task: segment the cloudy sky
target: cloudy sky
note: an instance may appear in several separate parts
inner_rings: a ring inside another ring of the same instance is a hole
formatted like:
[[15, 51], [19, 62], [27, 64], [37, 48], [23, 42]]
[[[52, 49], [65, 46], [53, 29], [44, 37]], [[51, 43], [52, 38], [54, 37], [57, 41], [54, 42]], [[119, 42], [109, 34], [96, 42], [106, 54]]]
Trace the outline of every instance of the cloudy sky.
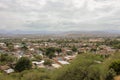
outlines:
[[98, 30], [119, 30], [120, 32], [120, 0], [0, 0], [0, 30], [17, 30], [36, 31], [81, 31], [85, 30], [89, 31]]

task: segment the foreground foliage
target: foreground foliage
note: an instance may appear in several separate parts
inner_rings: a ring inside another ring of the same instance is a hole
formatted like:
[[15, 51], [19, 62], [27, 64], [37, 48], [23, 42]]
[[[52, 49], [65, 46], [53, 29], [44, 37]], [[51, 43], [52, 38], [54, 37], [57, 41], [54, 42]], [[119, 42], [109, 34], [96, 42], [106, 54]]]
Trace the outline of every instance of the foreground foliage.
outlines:
[[17, 73], [13, 73], [9, 75], [3, 74], [1, 72], [0, 76], [0, 80], [115, 80], [113, 79], [116, 75], [120, 75], [119, 71], [120, 69], [118, 66], [120, 65], [120, 54], [118, 53], [116, 53], [106, 58], [104, 56], [90, 53], [86, 53], [88, 54], [82, 54], [78, 55], [76, 59], [72, 61], [70, 65], [63, 66], [62, 68], [55, 70], [43, 69], [39, 69], [27, 70]]

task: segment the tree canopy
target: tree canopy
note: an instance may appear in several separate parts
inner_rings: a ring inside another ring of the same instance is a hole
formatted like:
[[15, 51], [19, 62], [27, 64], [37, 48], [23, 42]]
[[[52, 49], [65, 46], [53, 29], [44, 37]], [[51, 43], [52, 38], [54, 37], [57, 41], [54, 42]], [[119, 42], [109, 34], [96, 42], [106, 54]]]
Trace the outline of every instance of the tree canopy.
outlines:
[[31, 61], [27, 58], [25, 57], [21, 57], [23, 58], [20, 58], [16, 64], [15, 69], [16, 71], [20, 72], [26, 70], [31, 69], [32, 65]]

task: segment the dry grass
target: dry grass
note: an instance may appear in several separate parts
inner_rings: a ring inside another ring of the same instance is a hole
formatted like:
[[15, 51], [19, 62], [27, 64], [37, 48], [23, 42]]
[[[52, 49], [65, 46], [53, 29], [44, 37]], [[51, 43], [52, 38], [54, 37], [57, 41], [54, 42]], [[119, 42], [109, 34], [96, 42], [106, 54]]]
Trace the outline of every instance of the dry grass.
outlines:
[[116, 80], [120, 80], [120, 74], [119, 76], [117, 76], [113, 79]]

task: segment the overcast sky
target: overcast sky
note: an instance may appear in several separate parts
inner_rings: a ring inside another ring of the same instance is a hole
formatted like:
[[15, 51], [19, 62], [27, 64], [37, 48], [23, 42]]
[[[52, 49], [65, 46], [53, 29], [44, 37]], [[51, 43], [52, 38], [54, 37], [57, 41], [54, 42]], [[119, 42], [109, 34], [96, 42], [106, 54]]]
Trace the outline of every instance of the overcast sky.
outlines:
[[0, 0], [0, 30], [18, 30], [37, 31], [76, 31], [91, 30], [89, 31], [98, 30], [119, 30], [120, 32], [120, 0]]

